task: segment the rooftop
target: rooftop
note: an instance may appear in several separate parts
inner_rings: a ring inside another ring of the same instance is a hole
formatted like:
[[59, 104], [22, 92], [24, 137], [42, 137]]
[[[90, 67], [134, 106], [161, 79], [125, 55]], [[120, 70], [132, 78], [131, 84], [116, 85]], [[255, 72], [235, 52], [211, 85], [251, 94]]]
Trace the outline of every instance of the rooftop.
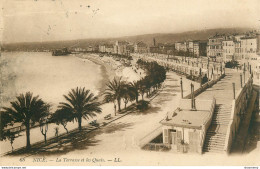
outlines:
[[214, 99], [212, 100], [196, 100], [196, 110], [195, 111], [191, 110], [191, 100], [189, 99], [182, 99], [180, 102], [179, 108], [178, 108], [174, 111], [167, 114], [166, 118], [160, 121], [161, 124], [169, 126], [183, 127], [186, 128], [193, 128], [200, 129], [202, 125], [206, 123], [209, 119], [210, 116], [213, 112], [212, 108], [215, 103]]
[[194, 111], [188, 110], [180, 110], [168, 114], [168, 119], [166, 118], [161, 121], [162, 124], [165, 125], [180, 127], [191, 128], [200, 128], [207, 120], [210, 112], [209, 111], [201, 110]]

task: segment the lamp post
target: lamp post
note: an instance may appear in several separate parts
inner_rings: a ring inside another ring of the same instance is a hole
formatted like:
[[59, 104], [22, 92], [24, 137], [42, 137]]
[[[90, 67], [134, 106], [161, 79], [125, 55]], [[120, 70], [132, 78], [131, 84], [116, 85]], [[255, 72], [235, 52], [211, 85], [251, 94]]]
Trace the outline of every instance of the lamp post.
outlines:
[[183, 98], [183, 87], [182, 76], [180, 79], [181, 91], [181, 98]]
[[233, 89], [233, 99], [235, 99], [235, 83], [232, 83]]
[[240, 79], [241, 89], [243, 87], [242, 78], [242, 74], [240, 72]]

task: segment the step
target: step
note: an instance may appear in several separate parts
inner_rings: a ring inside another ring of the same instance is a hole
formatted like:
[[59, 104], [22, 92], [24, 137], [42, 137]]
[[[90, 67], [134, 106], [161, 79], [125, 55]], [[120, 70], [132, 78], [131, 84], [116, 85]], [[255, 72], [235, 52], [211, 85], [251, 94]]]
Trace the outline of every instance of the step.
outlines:
[[211, 124], [215, 125], [228, 125], [230, 123], [226, 123], [225, 123], [216, 122]]
[[220, 122], [229, 123], [230, 121], [231, 120], [219, 119], [214, 119], [213, 118], [212, 123], [215, 122]]
[[225, 152], [221, 150], [222, 151], [213, 151], [203, 150], [203, 153], [212, 154], [223, 154]]
[[219, 118], [231, 119], [230, 118], [232, 117], [229, 115], [215, 115], [217, 116], [212, 116], [212, 119]]
[[213, 141], [217, 140], [224, 141], [225, 139], [225, 137], [206, 137], [206, 139], [205, 141], [208, 140], [210, 141], [215, 140]]
[[209, 133], [205, 136], [208, 137], [225, 137], [227, 135], [225, 134], [219, 134]]
[[219, 119], [217, 118], [222, 119], [226, 119], [230, 120], [230, 116], [216, 116], [214, 117], [213, 115], [212, 119]]
[[218, 149], [220, 150], [224, 149], [224, 145], [208, 145], [203, 147], [206, 149]]
[[214, 116], [231, 116], [231, 113], [216, 113], [214, 114], [212, 115]]
[[218, 135], [227, 135], [223, 133], [217, 133], [213, 131], [208, 131], [207, 134], [208, 136], [208, 134], [213, 135], [211, 134]]
[[213, 143], [220, 144], [225, 143], [225, 142], [224, 138], [223, 140], [215, 139], [217, 140], [211, 139], [213, 140], [205, 140], [204, 143], [206, 144]]
[[229, 123], [230, 120], [222, 119], [214, 119], [210, 122], [212, 123], [213, 122], [222, 122]]
[[226, 121], [230, 121], [230, 119], [226, 118], [216, 118], [212, 119], [212, 121], [221, 120]]
[[224, 151], [224, 146], [223, 148], [219, 148], [209, 147], [205, 148], [207, 147], [203, 148], [204, 152], [206, 150], [212, 151], [210, 150], [215, 151]]
[[232, 113], [228, 111], [226, 112], [215, 112], [214, 111], [213, 116], [220, 115], [230, 115]]
[[228, 125], [230, 121], [213, 121], [210, 123], [217, 125]]
[[225, 141], [226, 140], [213, 141], [215, 140], [209, 140], [207, 141], [206, 139], [205, 143], [205, 147], [207, 145], [221, 145], [222, 146], [223, 145], [224, 147]]
[[224, 153], [224, 150], [213, 150], [203, 149], [203, 152], [208, 153], [214, 153], [219, 154], [220, 153]]
[[220, 112], [231, 112], [232, 109], [215, 109], [214, 111], [215, 113]]
[[210, 145], [219, 146], [224, 146], [225, 145], [225, 141], [217, 141], [219, 142], [215, 141], [205, 141], [205, 145], [203, 146], [212, 146]]
[[212, 114], [220, 114], [231, 113], [231, 110], [214, 110], [214, 113]]

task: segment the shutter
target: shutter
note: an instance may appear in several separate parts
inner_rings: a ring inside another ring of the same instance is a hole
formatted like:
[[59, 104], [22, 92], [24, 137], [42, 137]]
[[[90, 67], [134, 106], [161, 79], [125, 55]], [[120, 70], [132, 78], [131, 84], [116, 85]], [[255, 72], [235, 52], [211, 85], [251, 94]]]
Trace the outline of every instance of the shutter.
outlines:
[[171, 135], [172, 133], [172, 144], [175, 145], [177, 144], [177, 136], [176, 132], [172, 132]]
[[177, 151], [179, 152], [181, 149], [181, 140], [182, 136], [181, 135], [181, 131], [177, 131]]
[[169, 143], [168, 130], [169, 129], [164, 129], [164, 143], [167, 144]]

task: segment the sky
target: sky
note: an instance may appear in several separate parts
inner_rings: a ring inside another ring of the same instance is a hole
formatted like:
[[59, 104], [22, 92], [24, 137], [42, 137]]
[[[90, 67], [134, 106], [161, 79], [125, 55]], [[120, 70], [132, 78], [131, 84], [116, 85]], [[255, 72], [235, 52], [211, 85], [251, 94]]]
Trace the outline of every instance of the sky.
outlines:
[[52, 41], [95, 38], [105, 38], [126, 36], [155, 33], [175, 33], [195, 30], [232, 27], [251, 27], [256, 29], [260, 27], [260, 0], [72, 0], [0, 0], [1, 13], [0, 28], [0, 35], [1, 41], [5, 43], [24, 42], [31, 42]]

